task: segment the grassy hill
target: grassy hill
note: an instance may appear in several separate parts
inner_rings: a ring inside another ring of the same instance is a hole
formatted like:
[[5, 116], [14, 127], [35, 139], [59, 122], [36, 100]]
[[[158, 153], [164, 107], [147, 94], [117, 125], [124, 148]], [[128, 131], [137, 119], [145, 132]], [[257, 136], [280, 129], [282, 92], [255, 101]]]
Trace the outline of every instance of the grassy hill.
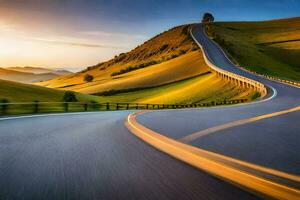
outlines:
[[144, 89], [128, 92], [125, 91], [120, 93], [109, 95], [100, 96], [100, 101], [115, 102], [129, 102], [150, 103], [157, 104], [155, 103], [178, 104], [186, 104], [206, 102], [216, 101], [220, 101], [232, 99], [251, 99], [254, 93], [254, 91], [246, 89], [242, 89], [227, 82], [225, 82], [218, 78], [212, 73], [205, 73], [205, 74], [183, 80], [161, 86]]
[[300, 17], [296, 18], [293, 18], [277, 20], [257, 22], [221, 22], [215, 23], [208, 31], [209, 35], [224, 48], [233, 60], [240, 65], [249, 69], [257, 71], [259, 73], [271, 75], [286, 79], [290, 79], [300, 81]]
[[[11, 102], [32, 102], [38, 100], [36, 101], [47, 102], [61, 102], [63, 97], [64, 91], [32, 85], [13, 82], [12, 81], [0, 80], [0, 99], [6, 99], [10, 101]], [[86, 101], [97, 101], [100, 99], [99, 98], [95, 96], [77, 93], [76, 94], [76, 98], [77, 96], [78, 100], [83, 102]]]
[[[130, 88], [159, 85], [164, 83], [168, 83], [196, 75], [204, 71], [196, 69], [202, 61], [196, 58], [200, 53], [196, 54], [197, 47], [189, 36], [188, 30], [189, 26], [180, 26], [160, 34], [129, 52], [121, 54], [112, 59], [107, 62], [100, 63], [94, 66], [89, 67], [81, 72], [75, 74], [37, 84], [44, 86], [55, 88], [64, 88], [85, 93], [92, 94], [114, 89], [119, 89]], [[84, 81], [84, 76], [88, 74], [94, 77], [93, 83]], [[155, 66], [155, 69], [145, 70], [146, 69]], [[178, 61], [177, 67], [172, 65]], [[196, 61], [198, 65], [193, 63]], [[176, 71], [180, 68], [180, 71]]]
[[50, 80], [57, 77], [62, 76], [55, 73], [50, 72], [38, 74], [33, 73], [29, 72], [25, 72], [13, 70], [5, 68], [0, 68], [0, 79], [18, 82], [25, 83], [33, 83], [43, 81]]
[[[242, 91], [237, 87], [227, 83], [224, 83], [209, 72], [209, 67], [205, 64], [201, 51], [192, 40], [188, 32], [189, 25], [176, 27], [158, 35], [127, 53], [121, 54], [111, 60], [90, 67], [78, 73], [61, 77], [48, 81], [37, 83], [39, 85], [53, 88], [70, 90], [88, 94], [94, 94], [99, 96], [100, 101], [121, 102], [167, 103], [190, 103], [239, 98], [251, 98], [253, 91]], [[85, 75], [92, 75], [95, 79], [90, 82], [84, 80]]]

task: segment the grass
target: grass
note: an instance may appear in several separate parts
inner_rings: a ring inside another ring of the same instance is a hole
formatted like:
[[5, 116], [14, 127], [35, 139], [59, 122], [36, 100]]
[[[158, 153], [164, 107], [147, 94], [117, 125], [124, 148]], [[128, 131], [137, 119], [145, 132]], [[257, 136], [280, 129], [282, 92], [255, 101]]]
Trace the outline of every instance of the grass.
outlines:
[[262, 74], [267, 74], [285, 79], [300, 81], [300, 18], [291, 18], [289, 19], [278, 20], [259, 22], [222, 22], [214, 24], [209, 31], [209, 34], [223, 47], [235, 62], [244, 67]]
[[[46, 102], [61, 102], [63, 97], [64, 91], [47, 88], [33, 85], [18, 83], [9, 81], [1, 80], [0, 81], [0, 99], [6, 99], [10, 102], [31, 102], [35, 101]], [[82, 102], [87, 101], [99, 101], [99, 98], [96, 96], [88, 95], [84, 94], [76, 93], [78, 100]]]
[[217, 78], [214, 74], [210, 73], [204, 73], [206, 74], [185, 80], [179, 81], [162, 86], [141, 90], [131, 92], [123, 93], [107, 96], [100, 96], [100, 99], [104, 99], [109, 102], [128, 102], [147, 103], [158, 104], [162, 103], [169, 104], [186, 104], [228, 100], [235, 99], [250, 99], [254, 91], [242, 89], [229, 83]]
[[[92, 94], [99, 93], [104, 91], [143, 87], [151, 87], [174, 82], [198, 75], [209, 71], [209, 69], [206, 65], [202, 57], [202, 53], [199, 51], [193, 51], [185, 54], [179, 57], [157, 64], [123, 74], [111, 77], [110, 73], [105, 75], [103, 74], [97, 77], [92, 72], [88, 73], [94, 76], [94, 82], [86, 82], [80, 83], [82, 79], [81, 75], [77, 75], [69, 79], [55, 80], [49, 82], [49, 87], [59, 88], [71, 90], [83, 93]], [[69, 87], [65, 87], [65, 85], [69, 85]]]
[[[185, 25], [183, 26], [175, 27], [156, 36], [140, 45], [131, 51], [130, 52], [121, 54], [110, 60], [90, 67], [78, 73], [61, 77], [48, 81], [37, 83], [39, 85], [54, 88], [60, 88], [91, 94], [112, 89], [134, 88], [139, 87], [160, 85], [164, 83], [168, 83], [199, 74], [195, 66], [199, 68], [205, 65], [202, 59], [196, 56], [198, 48], [191, 38], [188, 32], [189, 25]], [[146, 69], [145, 74], [137, 73], [132, 74], [131, 72], [138, 71], [158, 65], [160, 66], [151, 69], [155, 69], [149, 73]], [[86, 83], [83, 77], [87, 74], [93, 75], [94, 79], [91, 83]], [[176, 71], [179, 67], [184, 68], [179, 70], [183, 74], [176, 74], [171, 71]], [[176, 69], [168, 65], [177, 65], [177, 69]], [[174, 60], [179, 63], [177, 64], [175, 62], [169, 63]], [[170, 71], [170, 76], [165, 72]], [[146, 78], [145, 82], [140, 79]], [[191, 61], [196, 62], [194, 65]], [[132, 77], [135, 75], [140, 77]], [[178, 59], [182, 57], [185, 59]]]

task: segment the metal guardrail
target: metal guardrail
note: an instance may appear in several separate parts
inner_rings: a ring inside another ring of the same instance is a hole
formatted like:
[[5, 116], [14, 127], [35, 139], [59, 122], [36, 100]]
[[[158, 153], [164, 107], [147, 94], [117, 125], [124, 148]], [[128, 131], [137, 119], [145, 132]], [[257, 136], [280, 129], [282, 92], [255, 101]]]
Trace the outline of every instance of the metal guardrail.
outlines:
[[204, 103], [184, 104], [152, 104], [130, 103], [113, 103], [109, 102], [105, 103], [97, 103], [75, 102], [42, 102], [36, 101], [32, 102], [12, 103], [7, 102], [2, 100], [0, 104], [0, 115], [25, 114], [39, 113], [62, 112], [75, 112], [98, 111], [102, 111], [125, 110], [143, 110], [172, 109], [195, 108], [202, 107], [206, 107], [222, 105], [230, 105], [234, 104], [243, 103], [247, 101], [247, 99], [237, 99], [235, 100], [213, 101]]
[[[238, 75], [228, 71], [222, 69], [212, 63], [206, 54], [206, 52], [202, 45], [198, 42], [192, 33], [192, 29], [189, 30], [191, 36], [193, 39], [197, 44], [201, 50], [205, 61], [207, 65], [208, 65], [212, 72], [216, 73], [217, 75], [223, 79], [231, 81], [242, 87], [251, 88], [251, 87], [260, 93], [262, 98], [267, 95], [267, 89], [265, 85], [257, 81]], [[224, 51], [221, 49], [223, 52], [225, 57], [227, 57]]]
[[277, 77], [269, 75], [264, 74], [260, 74], [256, 72], [245, 68], [240, 68], [248, 72], [257, 76], [263, 77], [267, 79], [279, 82], [286, 84], [292, 85], [298, 87], [300, 87], [300, 82], [295, 81], [291, 80], [281, 79]]

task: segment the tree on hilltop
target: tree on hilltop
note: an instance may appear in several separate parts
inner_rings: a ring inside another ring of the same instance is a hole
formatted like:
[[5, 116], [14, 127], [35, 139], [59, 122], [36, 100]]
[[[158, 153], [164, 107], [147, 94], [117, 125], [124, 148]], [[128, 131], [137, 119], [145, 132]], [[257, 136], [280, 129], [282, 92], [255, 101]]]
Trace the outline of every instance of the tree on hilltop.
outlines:
[[214, 21], [214, 16], [212, 14], [207, 12], [206, 14], [205, 12], [202, 18], [202, 23], [210, 23]]

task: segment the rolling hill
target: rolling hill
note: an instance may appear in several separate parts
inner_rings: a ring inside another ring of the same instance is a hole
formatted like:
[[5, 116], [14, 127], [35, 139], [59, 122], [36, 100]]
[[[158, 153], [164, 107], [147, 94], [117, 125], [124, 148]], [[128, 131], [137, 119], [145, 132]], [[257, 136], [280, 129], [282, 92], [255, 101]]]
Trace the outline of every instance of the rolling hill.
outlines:
[[[9, 101], [10, 102], [31, 102], [35, 101], [48, 102], [61, 102], [63, 97], [64, 91], [32, 85], [30, 84], [26, 84], [9, 81], [4, 80], [0, 80], [0, 100], [5, 99]], [[77, 97], [79, 101], [97, 101], [100, 99], [99, 98], [95, 96], [77, 93], [76, 92], [76, 97]]]
[[[209, 72], [209, 69], [205, 63], [201, 51], [196, 45], [190, 37], [188, 30], [190, 25], [185, 25], [173, 28], [158, 35], [127, 53], [123, 53], [108, 61], [90, 67], [80, 72], [74, 74], [56, 78], [52, 80], [38, 83], [36, 84], [52, 88], [69, 90], [89, 94], [94, 94], [100, 96], [101, 101], [128, 102], [171, 103], [190, 103], [208, 101], [219, 99], [219, 100], [238, 98], [251, 98], [253, 91], [249, 90], [242, 91], [236, 86], [223, 82]], [[93, 76], [93, 81], [88, 82], [83, 79], [87, 75]]]
[[256, 22], [218, 22], [213, 24], [209, 29], [208, 34], [226, 50], [228, 55], [237, 63], [242, 66], [262, 74], [267, 74], [279, 77], [285, 79], [290, 79], [300, 81], [300, 17], [293, 18]]
[[0, 68], [0, 79], [24, 83], [32, 83], [49, 80], [53, 79], [57, 77], [69, 74], [71, 74], [72, 73], [64, 70], [54, 70], [42, 68], [24, 67], [10, 67], [8, 68]]

